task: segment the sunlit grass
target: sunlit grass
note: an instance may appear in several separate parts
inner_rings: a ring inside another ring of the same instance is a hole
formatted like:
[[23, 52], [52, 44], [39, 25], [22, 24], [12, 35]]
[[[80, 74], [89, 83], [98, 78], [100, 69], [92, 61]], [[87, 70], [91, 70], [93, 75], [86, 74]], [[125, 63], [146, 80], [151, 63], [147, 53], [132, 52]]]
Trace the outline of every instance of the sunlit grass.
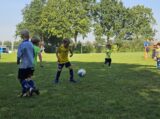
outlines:
[[[55, 54], [43, 54], [44, 68], [40, 68], [38, 64], [33, 78], [41, 92], [41, 96], [35, 96], [31, 98], [18, 98], [17, 96], [20, 92], [20, 85], [17, 79], [17, 75], [16, 54], [3, 54], [0, 60], [0, 119], [69, 119], [160, 119], [160, 70], [157, 70], [155, 64], [157, 63], [151, 59], [144, 60], [143, 53], [139, 52], [137, 53], [112, 53], [112, 59], [113, 63], [111, 68], [108, 68], [104, 63], [105, 54], [76, 54], [69, 60], [72, 62], [75, 74], [75, 79], [79, 81], [77, 84], [72, 84], [68, 81], [69, 75], [68, 69], [64, 69], [60, 78], [60, 83], [56, 85], [52, 83], [55, 75], [57, 66], [56, 63], [56, 58]], [[80, 67], [86, 69], [87, 73], [85, 77], [80, 78], [76, 73]]]

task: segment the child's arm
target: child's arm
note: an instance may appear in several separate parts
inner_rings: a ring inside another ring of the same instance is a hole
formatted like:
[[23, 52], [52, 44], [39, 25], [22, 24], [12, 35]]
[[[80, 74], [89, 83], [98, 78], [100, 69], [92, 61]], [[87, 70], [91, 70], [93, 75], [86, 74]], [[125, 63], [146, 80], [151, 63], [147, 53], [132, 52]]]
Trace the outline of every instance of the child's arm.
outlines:
[[69, 50], [70, 52], [70, 57], [74, 56], [73, 55], [73, 52], [70, 48]]
[[43, 67], [42, 62], [42, 56], [41, 51], [38, 55], [40, 63], [40, 66]]
[[23, 53], [22, 51], [24, 50], [22, 49], [21, 45], [19, 45], [17, 55], [17, 64], [20, 64], [21, 57]]
[[57, 48], [56, 51], [56, 56], [59, 63], [59, 57], [58, 52], [59, 54], [59, 48]]

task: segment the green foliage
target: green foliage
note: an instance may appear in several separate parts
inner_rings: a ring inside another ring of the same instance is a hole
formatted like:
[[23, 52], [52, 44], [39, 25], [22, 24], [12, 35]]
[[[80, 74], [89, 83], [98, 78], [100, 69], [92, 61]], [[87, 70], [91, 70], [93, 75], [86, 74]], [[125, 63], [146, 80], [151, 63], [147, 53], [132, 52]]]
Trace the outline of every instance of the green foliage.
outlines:
[[117, 52], [119, 50], [118, 45], [119, 44], [112, 44], [112, 48], [111, 46], [112, 52]]
[[80, 40], [77, 44], [77, 46], [74, 50], [75, 53], [91, 53], [95, 52], [95, 48], [93, 44], [94, 43], [87, 41], [89, 42], [81, 43]]
[[86, 42], [84, 46], [83, 47], [83, 53], [93, 53], [94, 52], [94, 48], [93, 43], [89, 42]]
[[29, 5], [25, 5], [27, 6], [23, 9], [22, 13], [23, 15], [23, 21], [17, 25], [16, 35], [19, 35], [19, 32], [23, 29], [27, 29], [31, 32], [31, 36], [35, 35], [39, 35], [43, 40], [43, 29], [41, 29], [41, 21], [40, 23], [42, 11], [45, 4], [45, 0], [33, 0]]
[[8, 47], [9, 46], [13, 45], [12, 44], [12, 42], [10, 41], [4, 41], [4, 43], [3, 44]]
[[[98, 44], [93, 45], [96, 47], [95, 52], [103, 52], [104, 48], [99, 45], [105, 45], [105, 41], [109, 42], [110, 40], [114, 38], [115, 42], [119, 42], [120, 44], [125, 43], [121, 49], [125, 50], [128, 48], [132, 48], [128, 50], [135, 51], [142, 48], [139, 44], [145, 39], [152, 38], [155, 34], [156, 30], [153, 29], [153, 26], [156, 22], [153, 16], [152, 9], [142, 6], [144, 5], [139, 5], [129, 8], [125, 8], [121, 0], [101, 0], [98, 2], [95, 0], [32, 0], [30, 4], [25, 7], [22, 12], [23, 16], [23, 21], [17, 25], [16, 34], [18, 34], [21, 29], [27, 29], [31, 32], [31, 36], [36, 35], [40, 36], [43, 41], [44, 39], [46, 43], [50, 41], [54, 36], [60, 40], [64, 38], [69, 38], [74, 39], [76, 47], [77, 43], [77, 37], [79, 36], [86, 37], [88, 32], [94, 31], [96, 43]], [[122, 40], [134, 40], [129, 42], [137, 45], [136, 49], [134, 49], [133, 45], [127, 44], [127, 41]], [[84, 47], [86, 53], [93, 50], [89, 50], [87, 49], [91, 46]], [[56, 45], [53, 40], [52, 46]], [[47, 46], [49, 50], [50, 46]]]
[[130, 40], [132, 41], [129, 40], [125, 40], [118, 43], [118, 45], [119, 49], [118, 47], [118, 51], [123, 52], [129, 52], [142, 51], [144, 50], [143, 41], [139, 40]]
[[59, 37], [66, 38], [64, 37], [73, 38], [75, 39], [75, 42], [79, 33], [80, 35], [85, 36], [90, 30], [90, 25], [91, 27], [90, 21], [90, 17], [88, 16], [89, 12], [87, 8], [86, 7], [88, 4], [88, 8], [90, 3], [85, 1], [75, 0], [74, 1], [66, 0], [62, 1], [58, 0], [48, 0], [47, 4], [46, 5], [43, 10], [42, 15], [41, 27], [49, 34], [52, 35]]
[[149, 8], [147, 8], [141, 5], [139, 5], [132, 8], [128, 9], [127, 8], [127, 12], [125, 20], [124, 25], [127, 29], [127, 32], [130, 32], [134, 38], [134, 39], [138, 39], [139, 37], [143, 37], [143, 39], [146, 38], [152, 38], [154, 35], [155, 31], [154, 31], [152, 26], [153, 26], [154, 23], [155, 25], [155, 19], [153, 18], [153, 14], [151, 9]]
[[55, 53], [56, 51], [56, 49], [60, 44], [62, 40], [62, 38], [59, 38], [55, 36], [51, 36], [50, 38], [49, 36], [49, 39], [44, 41], [45, 45], [43, 46], [45, 47], [44, 51], [47, 53]]
[[116, 35], [118, 31], [122, 28], [123, 14], [123, 10], [124, 8], [122, 3], [117, 0], [100, 0], [102, 1], [95, 6], [95, 11], [94, 9], [93, 15], [95, 22], [94, 26], [95, 30], [94, 28], [95, 34], [96, 36], [101, 37], [105, 36], [108, 42], [110, 38]]

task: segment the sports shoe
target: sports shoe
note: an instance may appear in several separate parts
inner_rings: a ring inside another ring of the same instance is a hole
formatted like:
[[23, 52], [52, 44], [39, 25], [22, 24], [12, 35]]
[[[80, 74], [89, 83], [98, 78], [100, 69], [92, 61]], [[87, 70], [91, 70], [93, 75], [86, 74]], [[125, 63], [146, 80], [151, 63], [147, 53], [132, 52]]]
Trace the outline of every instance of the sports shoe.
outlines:
[[23, 97], [28, 97], [27, 93], [23, 93], [17, 96], [20, 97], [22, 98]]
[[29, 96], [31, 97], [33, 94], [34, 90], [35, 89], [31, 88], [29, 90]]
[[35, 89], [31, 88], [29, 92], [29, 96], [32, 96], [34, 92], [36, 95], [37, 95], [41, 94], [40, 93], [38, 89]]
[[34, 93], [38, 95], [40, 94], [39, 90], [38, 89], [34, 89]]

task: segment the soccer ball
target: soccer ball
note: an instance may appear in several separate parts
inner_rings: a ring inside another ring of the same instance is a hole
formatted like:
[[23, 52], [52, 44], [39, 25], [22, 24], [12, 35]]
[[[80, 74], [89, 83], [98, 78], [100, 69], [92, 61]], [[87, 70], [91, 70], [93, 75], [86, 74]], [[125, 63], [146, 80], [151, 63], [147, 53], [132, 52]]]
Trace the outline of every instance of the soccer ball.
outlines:
[[85, 76], [86, 72], [86, 70], [84, 69], [79, 69], [78, 72], [77, 72], [80, 77], [81, 77]]

